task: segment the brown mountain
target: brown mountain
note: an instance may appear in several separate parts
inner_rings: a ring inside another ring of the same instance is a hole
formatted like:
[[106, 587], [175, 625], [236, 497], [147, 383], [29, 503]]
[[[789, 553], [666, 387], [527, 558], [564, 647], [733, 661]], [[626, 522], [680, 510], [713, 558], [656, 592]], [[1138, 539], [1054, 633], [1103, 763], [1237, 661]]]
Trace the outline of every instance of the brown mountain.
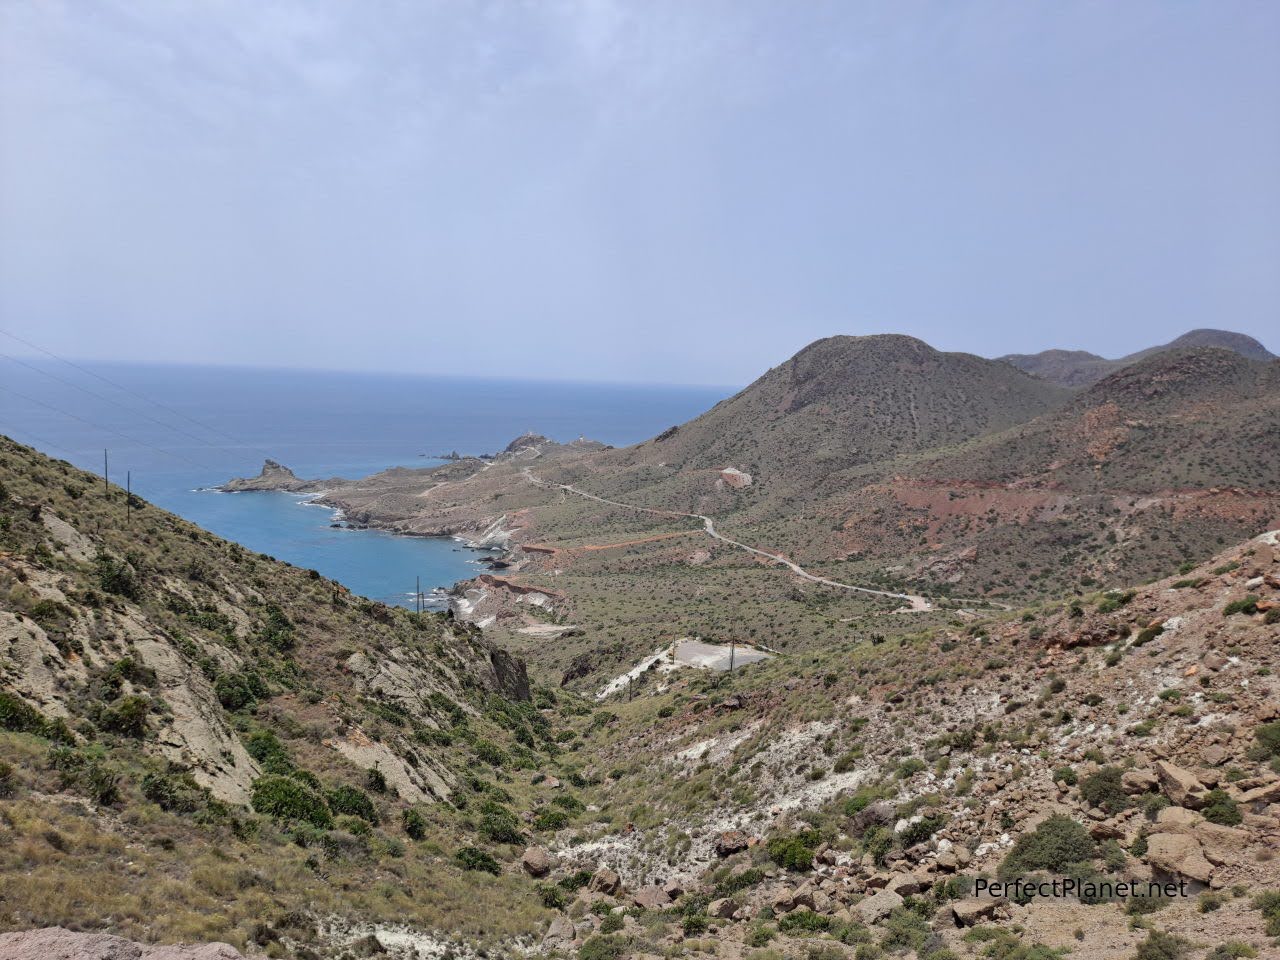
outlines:
[[757, 484], [804, 484], [841, 469], [962, 441], [1001, 430], [1046, 412], [1067, 399], [1066, 392], [998, 362], [968, 354], [941, 352], [916, 339], [898, 334], [860, 337], [836, 336], [815, 342], [738, 393], [701, 416], [640, 445], [604, 458], [620, 466], [657, 465], [683, 470], [737, 468], [753, 475]]
[[1206, 328], [1193, 330], [1166, 344], [1145, 349], [1118, 359], [1108, 359], [1090, 352], [1052, 349], [1033, 354], [1008, 354], [998, 359], [1046, 381], [1068, 387], [1082, 387], [1096, 382], [1113, 372], [1160, 352], [1199, 347], [1218, 347], [1232, 351], [1250, 359], [1265, 361], [1276, 358], [1259, 341], [1246, 335], [1228, 331]]

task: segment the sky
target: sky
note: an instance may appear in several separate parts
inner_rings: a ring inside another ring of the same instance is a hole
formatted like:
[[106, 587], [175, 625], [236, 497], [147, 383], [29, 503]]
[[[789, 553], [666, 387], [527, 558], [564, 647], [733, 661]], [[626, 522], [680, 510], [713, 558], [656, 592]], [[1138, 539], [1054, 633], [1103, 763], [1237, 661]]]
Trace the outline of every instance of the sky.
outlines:
[[944, 349], [993, 355], [1068, 346], [1118, 356], [1205, 325], [1242, 331], [1280, 348], [1280, 4], [1215, 0], [1148, 3], [681, 0], [82, 0], [0, 0], [0, 328], [75, 359], [233, 364], [567, 379], [744, 384], [812, 340], [833, 334], [910, 333]]

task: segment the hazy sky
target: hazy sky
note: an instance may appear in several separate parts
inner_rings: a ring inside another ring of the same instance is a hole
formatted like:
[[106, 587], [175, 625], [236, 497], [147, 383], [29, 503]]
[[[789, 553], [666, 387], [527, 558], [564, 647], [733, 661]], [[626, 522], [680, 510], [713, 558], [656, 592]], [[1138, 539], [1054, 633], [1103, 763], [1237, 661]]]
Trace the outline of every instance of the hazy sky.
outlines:
[[1256, 2], [955, 3], [686, 0], [268, 2], [264, 0], [0, 0], [0, 326], [73, 357], [714, 383], [744, 383], [815, 338], [836, 333], [908, 332], [939, 346], [990, 355], [1064, 345], [1118, 355], [1202, 325], [1237, 329], [1280, 349], [1280, 3]]

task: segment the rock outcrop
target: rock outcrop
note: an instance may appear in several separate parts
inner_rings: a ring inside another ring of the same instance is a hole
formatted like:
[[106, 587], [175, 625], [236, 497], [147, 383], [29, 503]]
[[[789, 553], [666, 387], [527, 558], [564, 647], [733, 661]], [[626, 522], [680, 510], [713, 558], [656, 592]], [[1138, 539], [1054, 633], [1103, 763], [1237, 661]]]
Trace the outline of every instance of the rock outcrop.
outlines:
[[304, 480], [296, 476], [291, 469], [271, 459], [266, 459], [258, 476], [250, 478], [234, 478], [221, 485], [218, 489], [224, 492], [247, 492], [270, 491], [300, 492], [317, 489], [317, 482]]

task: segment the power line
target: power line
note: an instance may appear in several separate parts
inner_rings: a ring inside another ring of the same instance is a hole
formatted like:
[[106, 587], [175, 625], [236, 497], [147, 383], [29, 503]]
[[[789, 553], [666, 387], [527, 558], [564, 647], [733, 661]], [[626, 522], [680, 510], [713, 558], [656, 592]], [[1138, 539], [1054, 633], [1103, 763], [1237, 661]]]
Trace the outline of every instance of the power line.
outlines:
[[[43, 447], [49, 449], [62, 451], [72, 457], [79, 456], [79, 453], [61, 445], [57, 444], [35, 435], [24, 428], [17, 428], [18, 432], [22, 433]], [[11, 433], [6, 437], [16, 443], [28, 446], [33, 445], [29, 443], [25, 444]], [[5, 427], [0, 424], [5, 430], [12, 430], [15, 428]]]
[[184, 430], [149, 416], [75, 383], [7, 354], [0, 353], [0, 357], [15, 363], [67, 386], [80, 391], [102, 402], [110, 404], [135, 416], [139, 416], [157, 425], [178, 433], [197, 443], [212, 447], [207, 438], [198, 437]]
[[108, 427], [101, 425], [37, 399], [33, 398], [7, 387], [0, 386], [0, 390], [47, 409], [85, 424], [95, 429], [109, 433], [135, 444], [174, 458], [204, 470], [211, 470], [216, 469], [206, 464], [198, 462], [184, 456], [143, 441]]
[[246, 443], [218, 428], [207, 424], [120, 384], [94, 371], [75, 363], [23, 338], [0, 328], [0, 334], [69, 366], [110, 386], [146, 403], [150, 404], [194, 425], [219, 436], [241, 447], [263, 453], [262, 449]]

